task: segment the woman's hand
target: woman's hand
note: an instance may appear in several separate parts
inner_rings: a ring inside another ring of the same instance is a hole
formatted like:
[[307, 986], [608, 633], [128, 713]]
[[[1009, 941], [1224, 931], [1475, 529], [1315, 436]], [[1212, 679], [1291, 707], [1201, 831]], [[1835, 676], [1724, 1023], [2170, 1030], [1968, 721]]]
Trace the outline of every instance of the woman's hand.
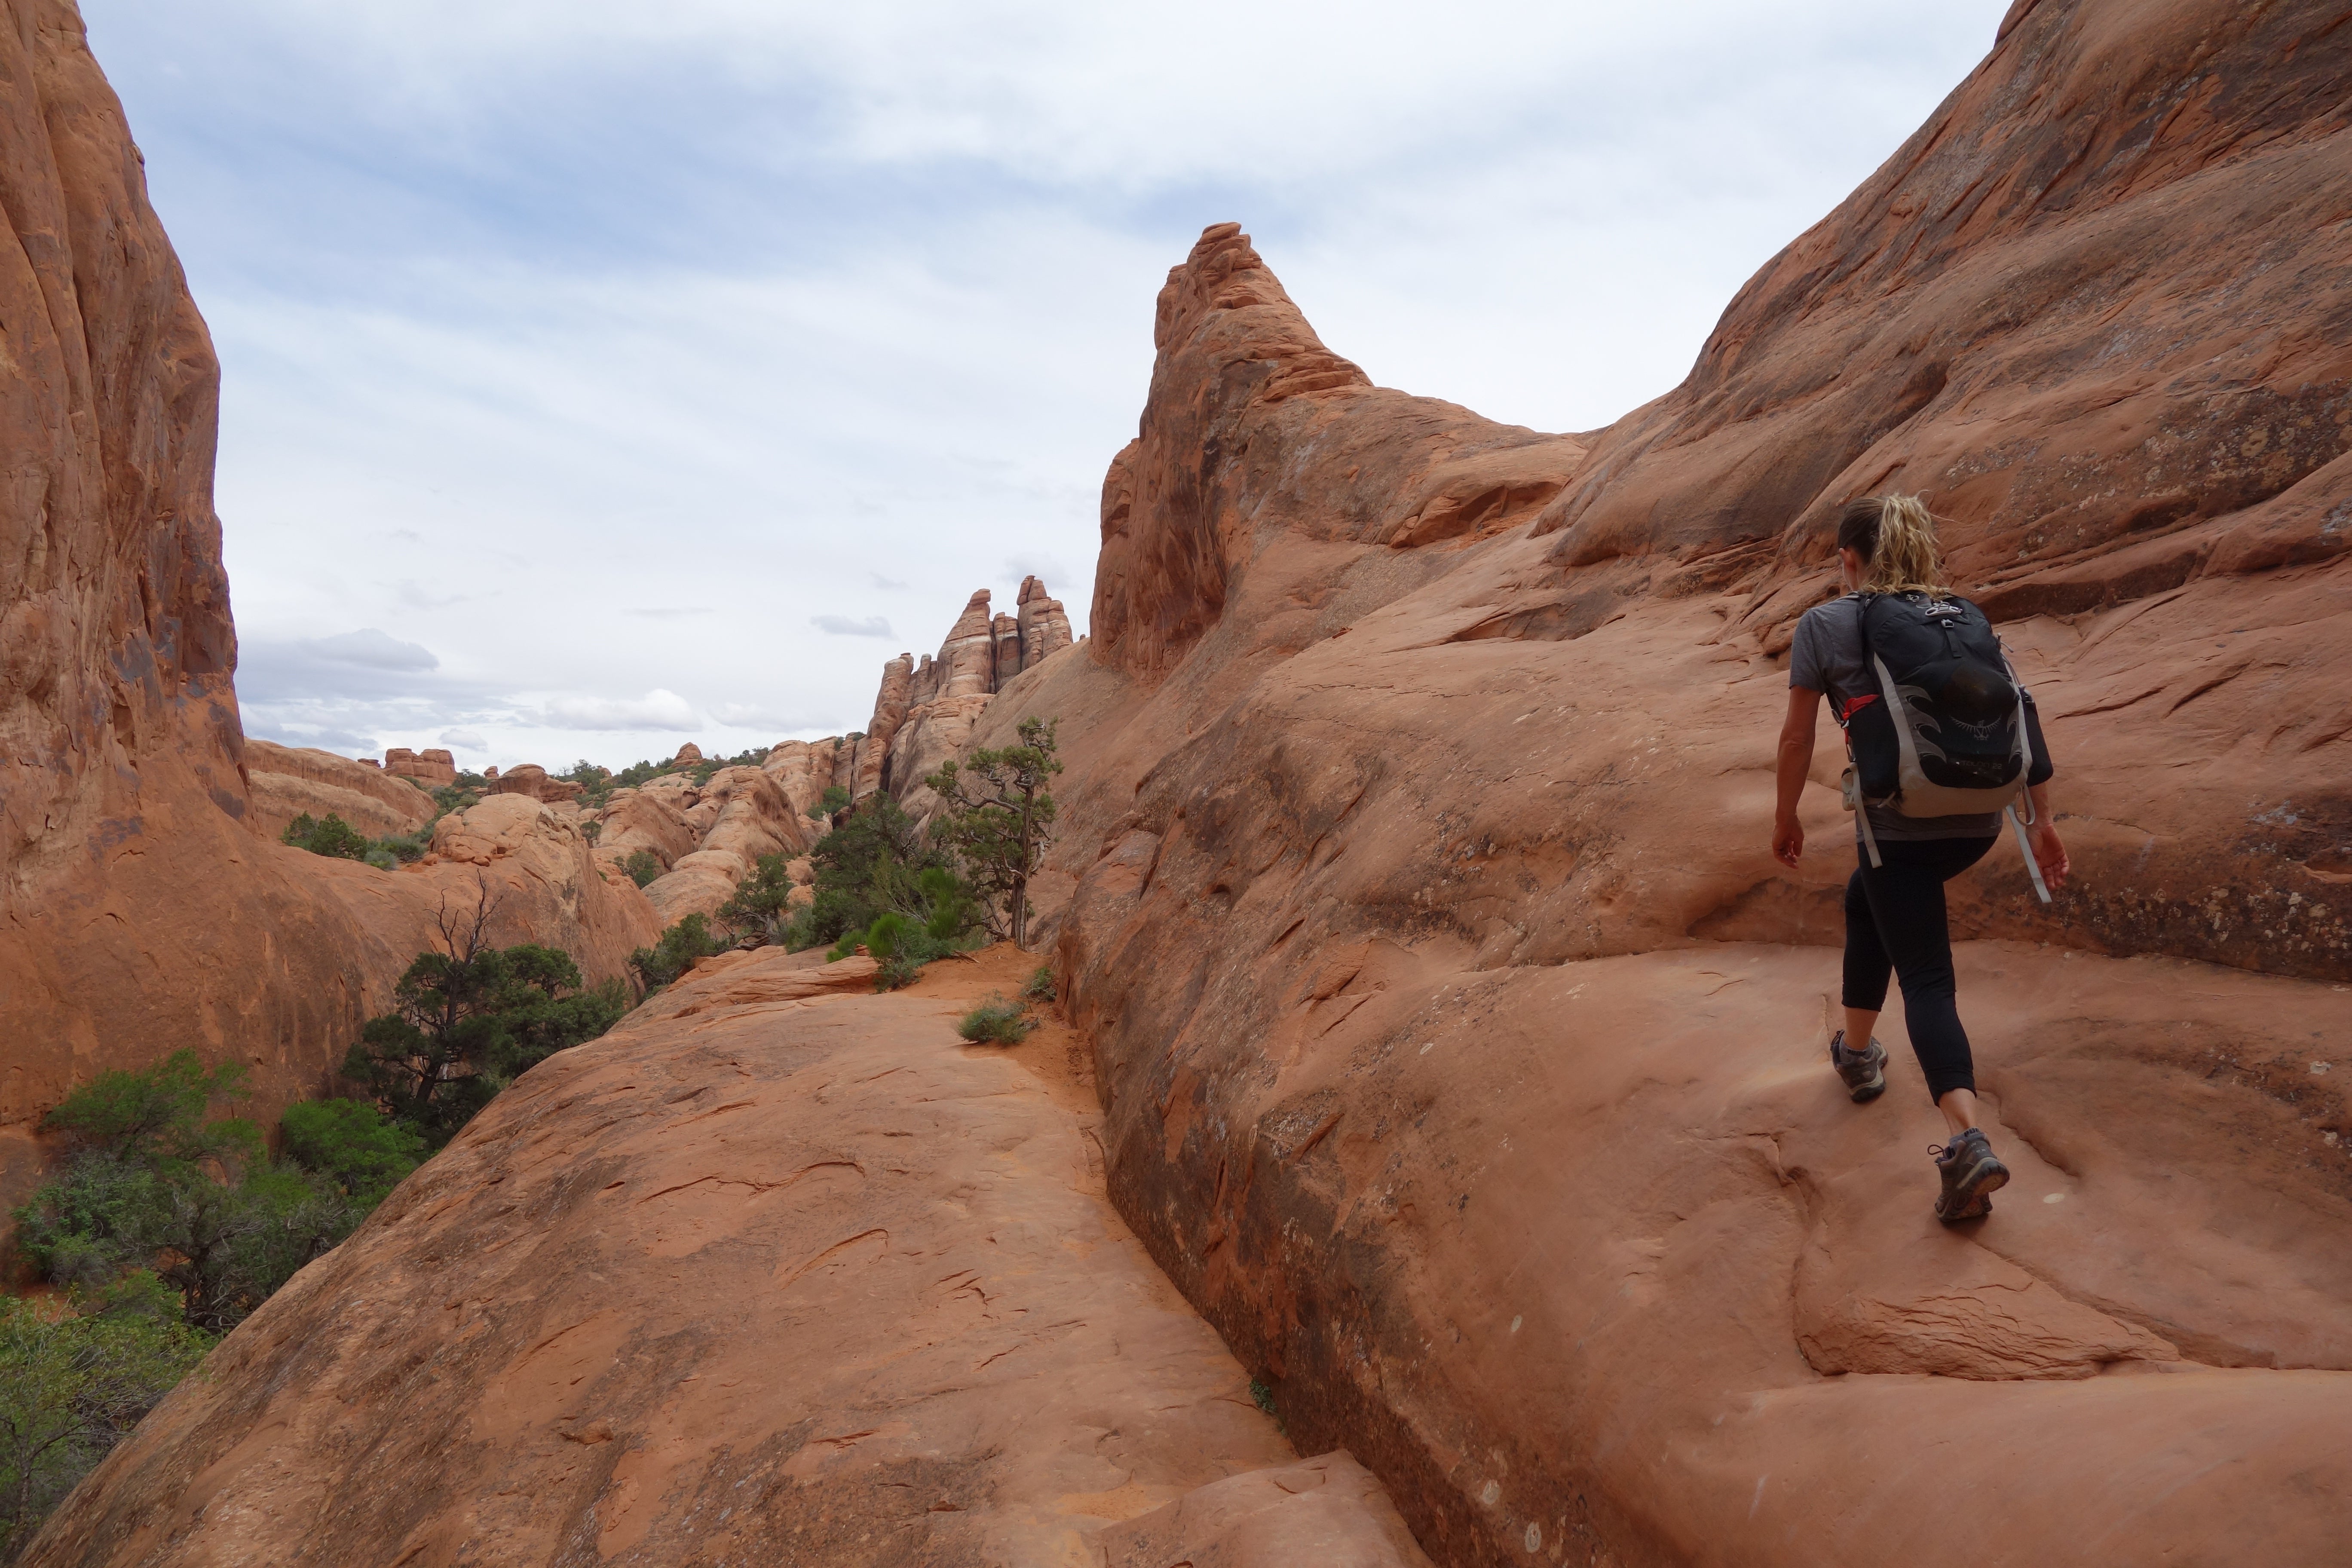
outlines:
[[1804, 833], [1801, 826], [1793, 814], [1776, 819], [1772, 843], [1772, 854], [1781, 863], [1791, 868], [1797, 867], [1803, 849]]
[[1811, 765], [1821, 693], [1803, 687], [1790, 687], [1782, 731], [1778, 741], [1776, 772], [1777, 794], [1772, 846], [1773, 856], [1786, 866], [1796, 868], [1803, 848], [1804, 834], [1798, 818], [1798, 806]]
[[2071, 871], [2071, 861], [2052, 821], [2045, 817], [2036, 823], [2031, 831], [2032, 850], [2046, 887], [2053, 890], [2063, 888]]

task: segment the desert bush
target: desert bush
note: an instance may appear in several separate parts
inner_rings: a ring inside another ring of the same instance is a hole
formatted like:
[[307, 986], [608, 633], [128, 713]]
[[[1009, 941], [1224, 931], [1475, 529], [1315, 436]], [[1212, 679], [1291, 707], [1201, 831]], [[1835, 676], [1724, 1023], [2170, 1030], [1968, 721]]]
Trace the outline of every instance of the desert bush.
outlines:
[[655, 947], [636, 949], [628, 961], [638, 979], [641, 994], [648, 996], [679, 979], [699, 959], [727, 951], [729, 944], [709, 931], [708, 919], [699, 912], [690, 913], [667, 930]]
[[892, 911], [928, 922], [932, 908], [920, 879], [930, 868], [950, 869], [945, 855], [926, 844], [918, 824], [886, 794], [868, 795], [837, 826], [820, 838], [809, 854], [814, 872], [812, 902], [796, 916], [787, 932], [786, 945], [794, 950], [834, 943], [867, 930], [880, 914]]
[[758, 857], [753, 870], [738, 882], [734, 892], [717, 912], [717, 921], [729, 935], [739, 942], [756, 938], [755, 946], [781, 942], [793, 918], [787, 902], [794, 887], [783, 855], [772, 853]]
[[663, 868], [657, 858], [649, 849], [640, 848], [630, 853], [622, 863], [624, 870], [638, 887], [644, 888], [663, 874]]
[[1034, 1027], [1022, 1005], [1006, 1000], [1000, 994], [992, 993], [958, 1019], [958, 1034], [971, 1043], [1019, 1044]]
[[419, 1164], [428, 1152], [425, 1140], [412, 1130], [394, 1122], [376, 1105], [355, 1100], [336, 1099], [289, 1105], [280, 1120], [282, 1143], [287, 1157], [304, 1168], [336, 1184], [346, 1194], [364, 1202], [370, 1208]]
[[1057, 1000], [1057, 990], [1052, 966], [1048, 964], [1039, 966], [1024, 986], [1022, 994], [1024, 999], [1050, 1005]]
[[496, 949], [486, 937], [498, 901], [483, 882], [474, 909], [453, 910], [446, 902], [437, 916], [442, 949], [420, 953], [395, 986], [394, 1011], [368, 1020], [343, 1063], [344, 1075], [368, 1086], [379, 1105], [433, 1148], [441, 1146], [505, 1086], [551, 1054], [600, 1036], [628, 1009], [625, 987], [616, 979], [588, 989], [569, 954], [532, 943]]
[[244, 1097], [244, 1068], [231, 1062], [207, 1071], [192, 1051], [183, 1050], [143, 1070], [108, 1072], [70, 1094], [43, 1122], [70, 1138], [72, 1150], [63, 1168], [16, 1211], [18, 1249], [44, 1279], [68, 1289], [107, 1291], [140, 1270], [151, 1270], [178, 1295], [175, 1304], [189, 1325], [213, 1332], [233, 1326], [307, 1263], [348, 1236], [390, 1184], [354, 1191], [296, 1159], [275, 1166], [267, 1162], [258, 1128], [239, 1118], [206, 1119], [211, 1100]]
[[371, 847], [369, 841], [335, 814], [329, 814], [322, 822], [314, 819], [307, 813], [298, 815], [281, 834], [281, 842], [323, 857], [366, 860]]
[[0, 1296], [0, 1563], [14, 1562], [50, 1510], [204, 1357], [213, 1341], [180, 1321], [174, 1295], [152, 1273], [129, 1276], [106, 1291], [44, 1301]]

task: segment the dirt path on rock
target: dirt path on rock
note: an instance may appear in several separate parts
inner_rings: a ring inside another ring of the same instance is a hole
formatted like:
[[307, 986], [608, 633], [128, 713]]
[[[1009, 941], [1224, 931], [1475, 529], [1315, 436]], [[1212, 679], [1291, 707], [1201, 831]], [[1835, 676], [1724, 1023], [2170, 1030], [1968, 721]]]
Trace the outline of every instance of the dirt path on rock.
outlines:
[[1003, 949], [936, 965], [910, 990], [877, 996], [867, 959], [824, 966], [781, 952], [727, 957], [644, 1005], [605, 1038], [552, 1058], [501, 1097], [338, 1251], [311, 1267], [236, 1331], [52, 1520], [27, 1563], [206, 1564], [314, 1558], [343, 1564], [730, 1563], [1160, 1565], [1213, 1552], [1374, 1566], [1426, 1563], [1378, 1483], [1343, 1454], [1301, 1461], [1253, 1397], [1244, 1370], [1153, 1264], [1107, 1201], [1084, 1044], [1056, 1018], [1013, 1048], [963, 1045], [953, 1020], [987, 992], [1018, 994], [1037, 960]]

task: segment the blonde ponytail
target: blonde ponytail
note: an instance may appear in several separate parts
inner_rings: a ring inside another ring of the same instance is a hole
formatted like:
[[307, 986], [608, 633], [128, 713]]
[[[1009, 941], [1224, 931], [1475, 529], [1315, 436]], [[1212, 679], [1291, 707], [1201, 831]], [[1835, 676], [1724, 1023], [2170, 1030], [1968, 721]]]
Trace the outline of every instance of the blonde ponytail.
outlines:
[[1854, 549], [1867, 565], [1861, 590], [1867, 593], [1923, 592], [1938, 598], [1951, 596], [1945, 583], [1932, 514], [1917, 496], [1892, 494], [1850, 500], [1841, 516], [1837, 537], [1840, 547]]

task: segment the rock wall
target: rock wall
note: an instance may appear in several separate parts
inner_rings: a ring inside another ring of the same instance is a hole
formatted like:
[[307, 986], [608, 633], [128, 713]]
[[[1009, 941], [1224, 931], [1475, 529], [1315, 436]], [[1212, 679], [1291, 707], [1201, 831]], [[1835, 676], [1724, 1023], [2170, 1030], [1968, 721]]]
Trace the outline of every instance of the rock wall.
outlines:
[[[1992, 54], [1886, 168], [1740, 292], [1685, 387], [1591, 438], [1543, 437], [1369, 384], [1321, 344], [1236, 228], [1211, 228], [1162, 292], [1141, 433], [1110, 467], [1088, 655], [1045, 667], [1022, 706], [1061, 720], [1068, 767], [1045, 925], [1065, 988], [1097, 1045], [1111, 1192], [1160, 1263], [1228, 1338], [1308, 1448], [1342, 1439], [1383, 1479], [1440, 1562], [1846, 1564], [2045, 1560], [2059, 1542], [2106, 1560], [2325, 1561], [2352, 1505], [2352, 1114], [2342, 1090], [2352, 717], [2336, 672], [2352, 654], [2343, 520], [2352, 287], [2335, 234], [2352, 156], [2338, 104], [2352, 46], [2334, 6], [2046, 1], [2015, 7]], [[1929, 491], [1963, 584], [1990, 605], [2050, 723], [2077, 884], [2041, 909], [2009, 844], [1954, 886], [1962, 993], [1992, 1139], [2018, 1174], [1983, 1226], [1946, 1232], [1929, 1218], [1936, 1118], [1889, 1014], [1892, 1093], [1855, 1108], [1823, 1063], [1852, 847], [1828, 731], [1802, 812], [1812, 843], [1795, 871], [1768, 855], [1790, 620], [1831, 589], [1822, 523], [1847, 496], [1892, 487]], [[1954, 1531], [1937, 1511], [1954, 1495], [2000, 1500]], [[971, 743], [1004, 744], [1014, 715], [997, 704]]]

